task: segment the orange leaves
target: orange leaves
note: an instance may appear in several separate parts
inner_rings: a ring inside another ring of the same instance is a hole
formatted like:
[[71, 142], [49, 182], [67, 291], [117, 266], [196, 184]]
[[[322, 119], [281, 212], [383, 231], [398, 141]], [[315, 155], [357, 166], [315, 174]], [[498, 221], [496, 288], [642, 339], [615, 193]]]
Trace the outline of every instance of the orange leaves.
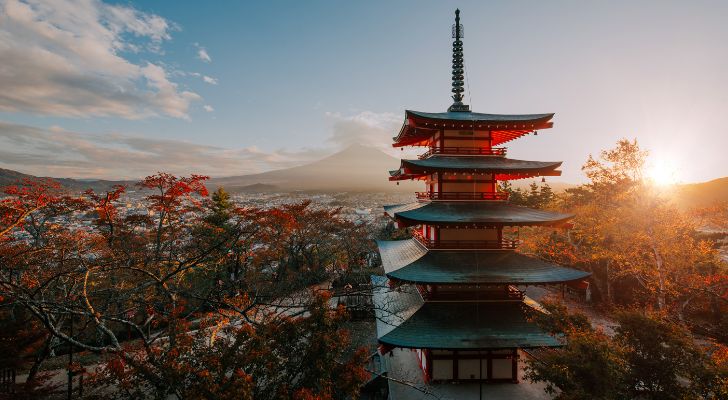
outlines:
[[193, 196], [207, 197], [209, 193], [204, 183], [209, 177], [201, 175], [197, 175], [193, 174], [188, 177], [179, 177], [166, 173], [159, 173], [154, 175], [148, 176], [138, 184], [141, 188], [154, 190], [158, 193], [146, 197], [151, 201], [154, 210], [167, 213], [176, 211], [182, 204], [183, 200], [188, 200], [195, 206], [200, 206], [199, 201]]
[[118, 211], [116, 205], [113, 203], [117, 202], [126, 191], [126, 186], [122, 185], [115, 185], [112, 190], [102, 195], [97, 194], [91, 190], [88, 190], [84, 193], [92, 199], [93, 203], [92, 205], [98, 214], [98, 220], [102, 223], [107, 223], [117, 219]]

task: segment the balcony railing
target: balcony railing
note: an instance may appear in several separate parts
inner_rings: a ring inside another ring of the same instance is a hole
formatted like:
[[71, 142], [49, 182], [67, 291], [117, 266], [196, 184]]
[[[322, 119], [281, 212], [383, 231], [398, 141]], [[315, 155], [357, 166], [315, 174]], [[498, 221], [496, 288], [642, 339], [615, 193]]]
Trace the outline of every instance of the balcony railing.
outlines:
[[509, 193], [505, 192], [416, 192], [416, 196], [418, 200], [435, 200], [444, 201], [448, 200], [452, 201], [463, 200], [480, 200], [503, 201], [507, 200], [509, 197]]
[[525, 299], [525, 293], [510, 285], [500, 290], [489, 290], [485, 288], [475, 291], [444, 290], [440, 287], [435, 291], [425, 291], [420, 293], [425, 300], [432, 301], [456, 301], [460, 300], [475, 301], [513, 300], [519, 301]]
[[414, 231], [412, 236], [423, 245], [429, 249], [445, 250], [454, 249], [487, 250], [515, 250], [519, 244], [519, 240], [435, 240], [425, 238], [419, 231]]
[[506, 148], [487, 148], [465, 147], [430, 147], [428, 151], [418, 157], [423, 159], [435, 154], [450, 155], [483, 155], [504, 157], [506, 154]]

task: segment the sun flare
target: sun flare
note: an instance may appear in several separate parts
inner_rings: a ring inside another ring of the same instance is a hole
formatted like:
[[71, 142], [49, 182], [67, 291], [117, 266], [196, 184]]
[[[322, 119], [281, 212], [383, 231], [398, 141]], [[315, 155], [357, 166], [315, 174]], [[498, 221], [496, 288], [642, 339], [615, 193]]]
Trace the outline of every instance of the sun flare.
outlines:
[[665, 159], [654, 159], [647, 165], [646, 175], [647, 179], [656, 185], [661, 186], [668, 186], [676, 184], [678, 182], [677, 175], [678, 170], [675, 164]]

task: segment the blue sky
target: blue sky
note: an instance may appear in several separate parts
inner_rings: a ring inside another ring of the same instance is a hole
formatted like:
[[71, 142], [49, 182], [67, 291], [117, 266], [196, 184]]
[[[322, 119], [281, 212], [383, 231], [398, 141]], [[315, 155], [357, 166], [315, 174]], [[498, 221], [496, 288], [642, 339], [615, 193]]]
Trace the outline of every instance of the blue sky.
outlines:
[[219, 176], [249, 173], [304, 163], [359, 141], [386, 150], [407, 109], [443, 112], [449, 104], [451, 29], [454, 7], [460, 7], [465, 28], [465, 56], [468, 79], [467, 101], [475, 111], [499, 113], [556, 113], [554, 129], [510, 143], [510, 156], [519, 159], [565, 160], [562, 181], [583, 181], [580, 167], [588, 155], [610, 147], [621, 137], [636, 138], [652, 152], [654, 165], [669, 170], [680, 181], [702, 181], [728, 175], [724, 154], [728, 142], [723, 117], [728, 101], [728, 28], [721, 17], [728, 15], [728, 2], [612, 1], [529, 1], [205, 2], [157, 1], [153, 2], [35, 1], [0, 0], [0, 56], [5, 65], [0, 71], [0, 145], [0, 166], [40, 175], [134, 178], [163, 169], [179, 174], [197, 172]]

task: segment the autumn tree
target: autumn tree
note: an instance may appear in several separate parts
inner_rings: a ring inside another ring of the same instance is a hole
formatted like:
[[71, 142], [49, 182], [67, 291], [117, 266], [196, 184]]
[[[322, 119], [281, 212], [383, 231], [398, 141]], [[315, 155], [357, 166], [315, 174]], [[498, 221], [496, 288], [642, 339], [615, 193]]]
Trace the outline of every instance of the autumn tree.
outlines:
[[144, 374], [139, 374], [126, 358], [114, 357], [96, 377], [98, 383], [121, 388], [118, 398], [140, 397], [151, 394], [161, 398], [174, 393], [178, 398], [261, 399], [339, 399], [355, 397], [366, 376], [363, 369], [364, 353], [353, 355], [343, 353], [350, 338], [342, 324], [346, 318], [344, 309], [331, 310], [327, 304], [328, 296], [316, 293], [306, 315], [290, 316], [272, 315], [254, 324], [231, 324], [226, 318], [213, 314], [206, 316], [199, 328], [210, 332], [210, 335], [190, 335], [187, 328], [179, 330], [175, 348], [169, 351], [155, 350], [157, 361], [153, 364], [146, 363], [140, 352], [136, 363], [144, 366]]
[[[137, 186], [143, 197], [141, 207], [131, 212], [122, 212], [126, 187], [119, 186], [104, 194], [88, 192], [81, 198], [50, 193], [58, 187], [32, 186], [9, 189], [2, 203], [3, 235], [0, 245], [0, 296], [12, 306], [26, 311], [44, 330], [47, 338], [64, 347], [101, 355], [108, 373], [100, 384], [112, 383], [123, 393], [132, 393], [128, 382], [149, 393], [199, 396], [188, 379], [216, 372], [210, 365], [225, 365], [231, 354], [246, 352], [249, 363], [264, 362], [270, 369], [251, 376], [254, 391], [287, 368], [297, 377], [284, 395], [342, 399], [360, 380], [332, 367], [311, 369], [313, 375], [298, 375], [293, 369], [304, 370], [313, 359], [297, 358], [283, 352], [275, 355], [291, 357], [291, 363], [283, 366], [251, 346], [270, 342], [273, 329], [284, 329], [288, 346], [315, 348], [314, 343], [328, 344], [318, 348], [318, 356], [352, 368], [359, 359], [343, 352], [347, 340], [329, 340], [334, 336], [346, 336], [340, 329], [344, 314], [318, 312], [323, 302], [299, 288], [305, 287], [298, 273], [315, 272], [321, 280], [329, 270], [359, 263], [366, 256], [359, 228], [340, 217], [338, 210], [315, 209], [307, 203], [288, 205], [265, 210], [235, 207], [222, 189], [209, 199], [203, 176], [178, 177], [161, 173], [146, 178]], [[204, 359], [186, 359], [186, 372], [174, 368], [181, 355], [199, 356]], [[250, 336], [236, 341], [225, 340], [244, 331]], [[203, 343], [217, 343], [218, 348], [200, 347]], [[221, 377], [234, 369], [221, 369], [216, 376]], [[41, 232], [40, 241], [32, 233]]]
[[598, 159], [590, 156], [583, 167], [589, 183], [567, 190], [559, 206], [576, 214], [573, 229], [564, 232], [534, 235], [525, 242], [524, 250], [591, 271], [599, 296], [609, 304], [617, 300], [625, 304], [634, 303], [653, 305], [661, 310], [671, 309], [682, 313], [681, 303], [699, 294], [708, 296], [701, 288], [707, 278], [716, 268], [725, 274], [725, 267], [718, 258], [710, 243], [696, 237], [694, 221], [673, 206], [644, 176], [644, 168], [648, 154], [640, 148], [637, 141], [620, 140], [614, 149], [603, 151]]

